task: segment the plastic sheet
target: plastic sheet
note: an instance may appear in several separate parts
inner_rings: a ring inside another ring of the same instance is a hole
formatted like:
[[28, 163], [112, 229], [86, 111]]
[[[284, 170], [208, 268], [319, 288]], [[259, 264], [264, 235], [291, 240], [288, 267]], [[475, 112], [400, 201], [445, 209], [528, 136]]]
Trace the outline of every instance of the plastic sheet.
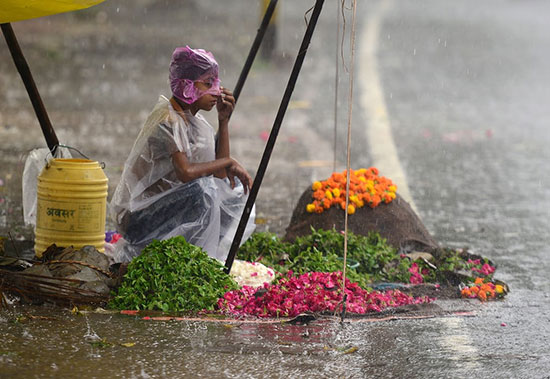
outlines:
[[[214, 57], [211, 53], [201, 49], [191, 49], [189, 46], [176, 48], [173, 53], [170, 65], [169, 78], [172, 94], [180, 100], [188, 104], [192, 104], [203, 95], [208, 94], [218, 96], [221, 94], [220, 85], [220, 81], [218, 77], [218, 65]], [[210, 84], [208, 90], [201, 90], [195, 87], [195, 82], [201, 82]]]
[[[113, 196], [110, 206], [111, 216], [117, 225], [117, 230], [125, 237], [117, 243], [111, 259], [118, 262], [125, 262], [138, 255], [144, 247], [154, 239], [162, 240], [179, 235], [184, 236], [188, 242], [201, 247], [212, 257], [224, 261], [228, 253], [247, 198], [243, 188], [236, 177], [237, 185], [232, 190], [228, 180], [207, 176], [185, 183], [178, 179], [170, 156], [177, 151], [185, 153], [191, 163], [215, 160], [215, 149], [214, 130], [202, 116], [185, 111], [186, 122], [172, 107], [168, 99], [161, 97], [143, 127], [125, 164], [122, 176]], [[243, 239], [243, 243], [254, 230], [254, 214], [252, 214]]]
[[25, 224], [29, 225], [36, 226], [37, 192], [38, 177], [42, 170], [51, 159], [56, 158], [72, 158], [69, 148], [59, 147], [56, 150], [55, 157], [52, 157], [50, 150], [47, 148], [41, 148], [32, 150], [28, 155], [26, 159], [22, 179], [22, 194], [24, 218]]

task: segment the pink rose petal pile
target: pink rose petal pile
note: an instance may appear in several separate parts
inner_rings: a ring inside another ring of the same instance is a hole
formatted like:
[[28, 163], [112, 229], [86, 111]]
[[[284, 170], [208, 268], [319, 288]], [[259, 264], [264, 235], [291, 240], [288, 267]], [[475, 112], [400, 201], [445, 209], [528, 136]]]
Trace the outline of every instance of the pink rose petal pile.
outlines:
[[[299, 314], [306, 312], [341, 311], [341, 288], [342, 272], [324, 273], [316, 272], [306, 273], [296, 277], [290, 271], [287, 276], [279, 280], [277, 284], [271, 284], [265, 283], [263, 287], [255, 288], [245, 286], [241, 289], [227, 292], [223, 297], [218, 300], [218, 307], [221, 312], [232, 315], [266, 317], [293, 317]], [[364, 314], [370, 312], [379, 312], [389, 307], [398, 307], [403, 305], [425, 303], [432, 301], [433, 299], [426, 297], [415, 298], [407, 295], [398, 290], [391, 290], [384, 292], [375, 291], [369, 292], [346, 279], [347, 304], [346, 308], [349, 313]]]
[[[485, 262], [482, 266], [480, 258], [475, 260], [469, 259], [467, 263], [475, 266], [471, 268], [472, 271], [477, 272], [486, 276], [493, 274], [495, 272], [496, 268], [492, 266]], [[481, 268], [478, 267], [481, 266]]]
[[423, 277], [421, 272], [419, 272], [419, 267], [417, 263], [413, 263], [409, 269], [407, 270], [411, 273], [410, 282], [412, 284], [419, 284], [423, 283]]

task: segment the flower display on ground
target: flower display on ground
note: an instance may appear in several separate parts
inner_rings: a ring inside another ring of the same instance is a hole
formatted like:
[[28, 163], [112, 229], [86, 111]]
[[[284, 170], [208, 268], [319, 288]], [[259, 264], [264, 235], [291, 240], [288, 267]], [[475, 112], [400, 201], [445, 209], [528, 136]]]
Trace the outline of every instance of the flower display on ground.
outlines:
[[[414, 262], [408, 270], [411, 274], [410, 281], [411, 284], [420, 284], [424, 282], [424, 280], [421, 272], [419, 271], [420, 269], [419, 265], [415, 262]], [[426, 270], [428, 269], [424, 269], [422, 270]]]
[[477, 298], [482, 301], [502, 297], [505, 295], [505, 288], [501, 285], [490, 282], [486, 282], [486, 279], [480, 278], [476, 278], [473, 285], [467, 286], [461, 290], [462, 297], [467, 298]]
[[[425, 259], [419, 258], [411, 260], [410, 266], [406, 267], [409, 275], [407, 283], [416, 284], [442, 282], [447, 281], [447, 273], [452, 272], [459, 273], [459, 275], [466, 275], [464, 282], [472, 281], [479, 277], [488, 282], [492, 281], [496, 269], [487, 258], [473, 258], [476, 256], [469, 257], [465, 249], [443, 249], [438, 252], [438, 258], [432, 263]], [[400, 259], [407, 259], [407, 254], [400, 254]], [[430, 259], [435, 259], [432, 255]]]
[[[275, 285], [266, 283], [263, 287], [257, 288], [246, 286], [239, 290], [231, 290], [218, 300], [218, 308], [221, 312], [232, 315], [243, 316], [272, 317], [293, 317], [305, 312], [341, 311], [342, 294], [341, 294], [342, 272], [327, 273], [311, 272], [296, 276], [290, 271], [286, 277], [281, 278]], [[349, 313], [364, 314], [370, 312], [379, 312], [389, 307], [397, 307], [409, 304], [427, 303], [434, 299], [426, 297], [415, 298], [397, 290], [391, 290], [384, 292], [363, 290], [357, 283], [352, 283], [346, 278], [346, 290], [347, 297], [346, 308]]]
[[496, 268], [496, 267], [491, 266], [488, 262], [483, 262], [482, 264], [481, 259], [474, 259], [476, 260], [469, 259], [467, 262], [467, 266], [471, 271], [475, 272], [484, 276], [488, 276], [493, 274], [495, 272]]
[[259, 287], [266, 283], [271, 283], [275, 278], [275, 274], [274, 270], [258, 262], [249, 262], [241, 260], [234, 260], [230, 273], [231, 276], [240, 286]]
[[[390, 203], [396, 196], [396, 192], [397, 188], [390, 179], [378, 175], [378, 169], [371, 167], [367, 169], [363, 168], [356, 170], [350, 170], [349, 202], [348, 207], [348, 213], [353, 214], [356, 210], [366, 205], [374, 208], [381, 203]], [[341, 173], [334, 172], [330, 178], [324, 181], [316, 181], [312, 184], [313, 196], [313, 201], [306, 206], [307, 213], [321, 213], [325, 210], [337, 205], [342, 209], [346, 209], [346, 181], [347, 171], [345, 170]]]

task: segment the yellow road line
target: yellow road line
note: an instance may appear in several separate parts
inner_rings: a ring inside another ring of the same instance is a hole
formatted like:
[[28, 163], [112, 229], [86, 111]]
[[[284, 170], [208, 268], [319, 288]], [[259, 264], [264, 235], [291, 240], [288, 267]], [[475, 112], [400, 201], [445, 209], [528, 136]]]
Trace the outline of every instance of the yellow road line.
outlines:
[[[373, 165], [379, 169], [382, 175], [389, 177], [397, 184], [399, 194], [409, 203], [416, 213], [418, 212], [411, 195], [405, 173], [400, 163], [392, 132], [380, 78], [377, 57], [380, 28], [383, 19], [393, 4], [392, 0], [382, 0], [371, 14], [360, 38], [358, 78], [361, 88], [360, 104], [365, 113], [367, 121], [366, 134], [369, 146], [369, 152], [373, 158]], [[477, 356], [477, 349], [473, 344], [463, 320], [459, 318], [443, 318], [440, 322], [444, 327], [444, 334], [438, 341], [454, 360], [466, 357]], [[479, 363], [475, 361], [469, 361], [468, 367], [478, 367]]]
[[379, 74], [377, 55], [380, 30], [381, 23], [386, 13], [393, 6], [391, 1], [383, 0], [370, 14], [360, 39], [358, 69], [357, 76], [361, 88], [359, 101], [367, 120], [366, 135], [369, 147], [369, 152], [373, 159], [373, 166], [377, 167], [382, 175], [391, 178], [398, 187], [398, 192], [411, 206], [417, 213], [417, 210], [410, 192], [406, 176], [399, 160], [397, 149], [393, 137]]

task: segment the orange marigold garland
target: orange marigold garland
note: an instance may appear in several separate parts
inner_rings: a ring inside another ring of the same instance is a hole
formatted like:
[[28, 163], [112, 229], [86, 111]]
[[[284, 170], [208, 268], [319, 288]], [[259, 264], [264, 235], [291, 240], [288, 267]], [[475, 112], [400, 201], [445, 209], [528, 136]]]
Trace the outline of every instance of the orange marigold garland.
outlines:
[[480, 277], [478, 277], [473, 284], [469, 286], [465, 286], [461, 291], [462, 297], [467, 298], [477, 298], [482, 301], [486, 301], [490, 299], [499, 298], [504, 296], [506, 292], [505, 288], [499, 284], [495, 284]]
[[[356, 210], [366, 205], [374, 208], [381, 203], [390, 203], [396, 196], [397, 186], [389, 179], [378, 175], [378, 169], [371, 167], [367, 169], [363, 168], [356, 170], [350, 170], [350, 192], [348, 210], [348, 214], [353, 214]], [[346, 188], [346, 169], [341, 173], [334, 172], [330, 178], [324, 181], [316, 181], [312, 184], [313, 196], [313, 202], [307, 204], [306, 209], [308, 213], [321, 213], [332, 206], [339, 206], [345, 210]]]

